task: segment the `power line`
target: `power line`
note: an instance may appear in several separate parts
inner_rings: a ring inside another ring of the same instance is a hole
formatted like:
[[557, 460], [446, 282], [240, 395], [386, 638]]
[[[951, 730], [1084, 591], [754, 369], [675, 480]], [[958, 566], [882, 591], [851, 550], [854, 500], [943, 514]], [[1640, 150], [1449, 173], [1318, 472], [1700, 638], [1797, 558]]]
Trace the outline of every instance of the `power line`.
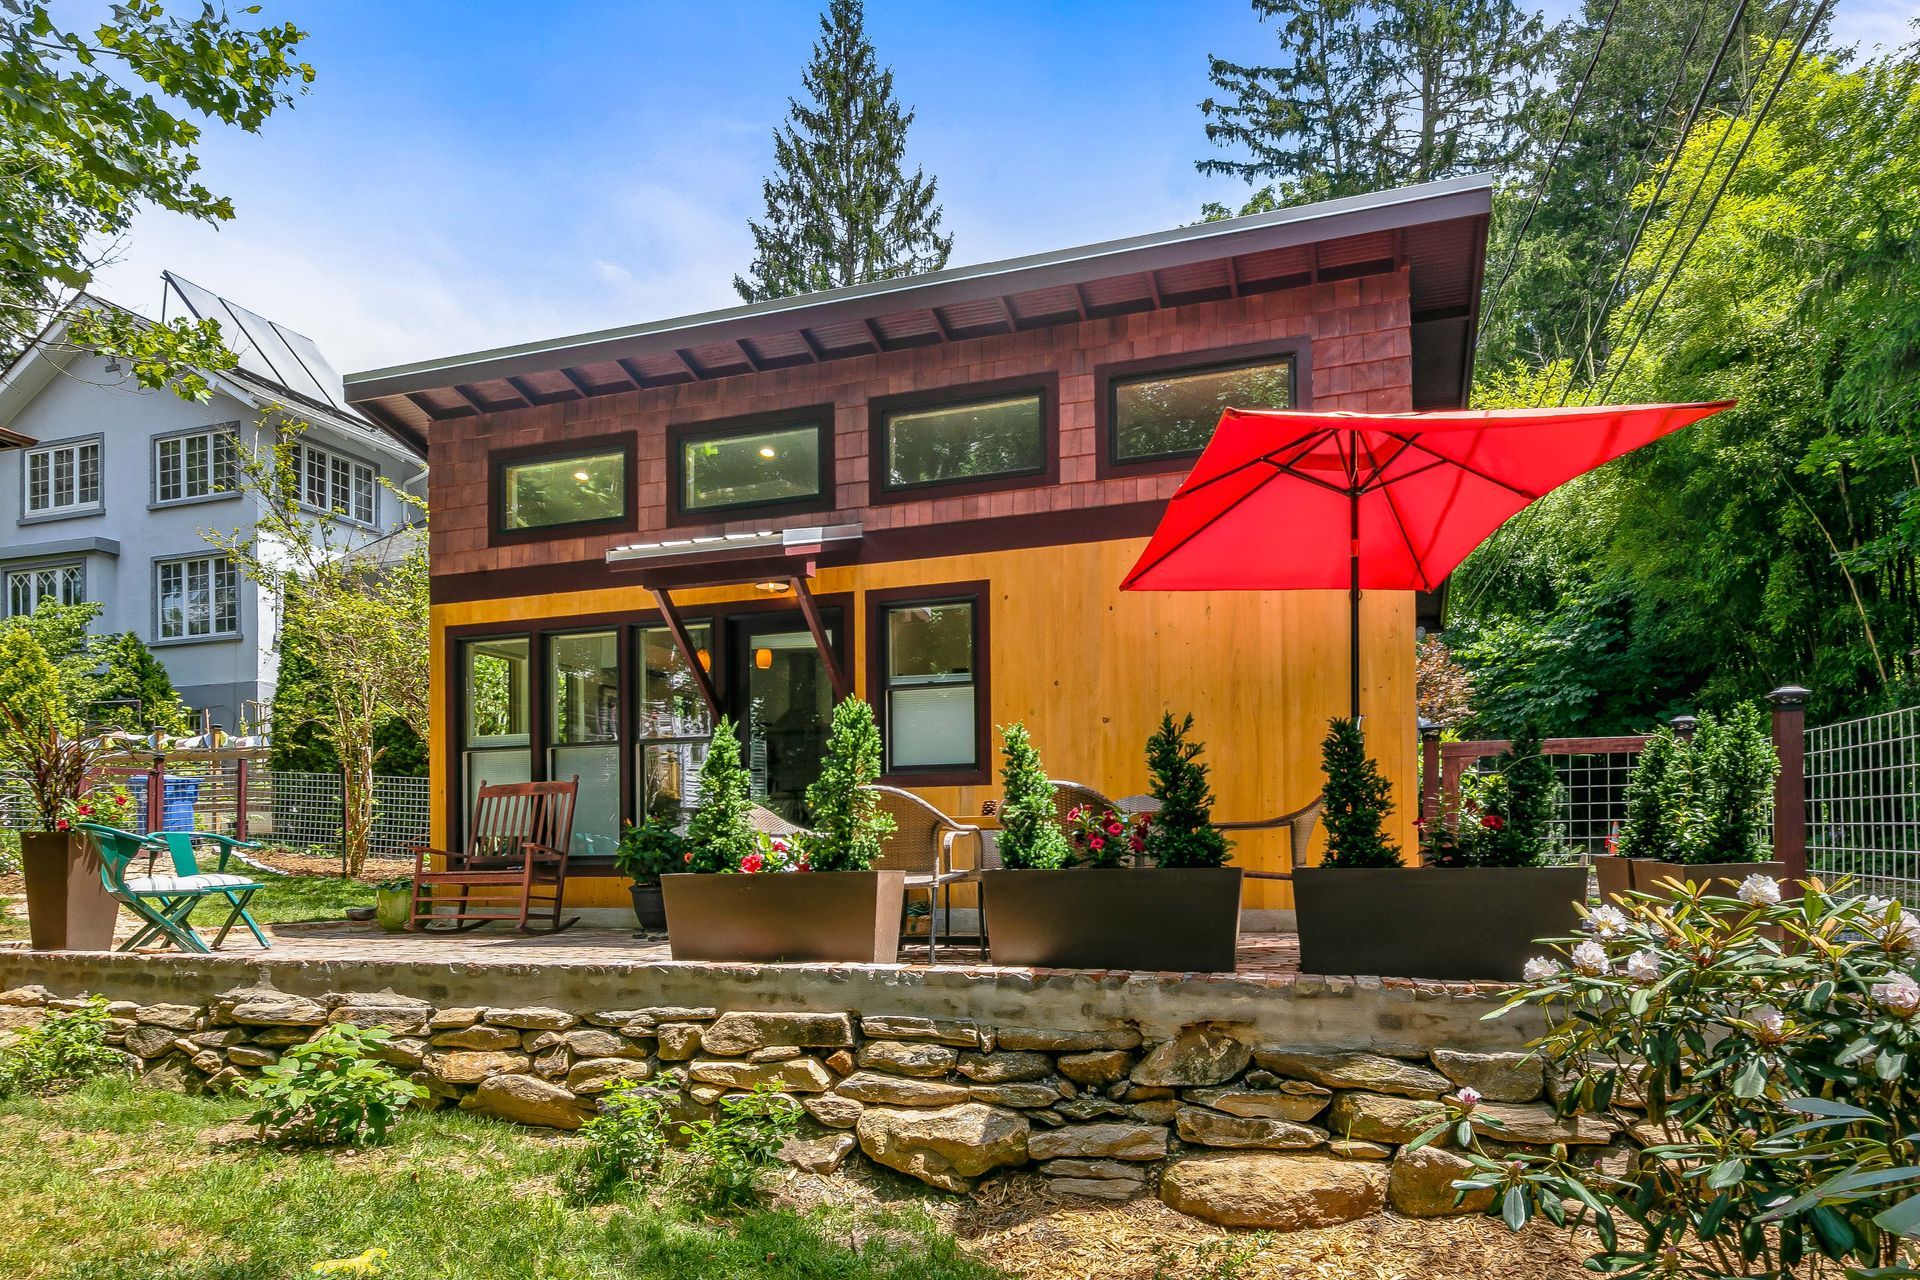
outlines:
[[1790, 55], [1756, 115], [1750, 128], [1662, 287], [1642, 317], [1641, 323], [1626, 353], [1615, 362], [1613, 371], [1601, 396], [1602, 402], [1609, 396], [1622, 371], [1635, 353], [1653, 318], [1705, 229], [1743, 159], [1804, 52], [1807, 43], [1833, 1], [1820, 0], [1801, 33]]
[[[1567, 380], [1558, 403], [1565, 406], [1578, 371], [1590, 356], [1598, 328], [1602, 323], [1634, 251], [1674, 169], [1677, 157], [1690, 133], [1746, 9], [1747, 0], [1738, 1], [1720, 45], [1704, 77], [1700, 89], [1669, 152], [1667, 161], [1623, 255], [1621, 270], [1612, 283], [1595, 317], [1590, 284], [1584, 314], [1586, 335], [1580, 355], [1569, 364]], [[1670, 109], [1684, 86], [1690, 59], [1710, 10], [1705, 2], [1680, 56], [1677, 75], [1658, 114], [1663, 117]], [[1635, 171], [1646, 172], [1654, 148], [1662, 140], [1659, 128], [1650, 129]], [[1610, 238], [1617, 239], [1631, 210], [1631, 185], [1624, 192]]]
[[1609, 37], [1621, 0], [1613, 0], [1591, 55], [1569, 104], [1566, 122], [1548, 157], [1540, 178], [1536, 184], [1524, 218], [1514, 238], [1504, 267], [1482, 310], [1482, 325], [1488, 323], [1503, 289], [1513, 270], [1526, 233], [1544, 195], [1560, 153], [1569, 137], [1578, 115], [1580, 103], [1596, 65]]

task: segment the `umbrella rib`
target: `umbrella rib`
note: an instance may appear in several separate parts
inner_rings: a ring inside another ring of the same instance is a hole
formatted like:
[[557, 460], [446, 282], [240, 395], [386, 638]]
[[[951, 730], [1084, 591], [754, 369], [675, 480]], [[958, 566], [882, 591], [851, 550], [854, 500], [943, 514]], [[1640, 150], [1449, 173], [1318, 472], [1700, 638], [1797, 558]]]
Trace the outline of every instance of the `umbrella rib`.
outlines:
[[1411, 444], [1397, 436], [1392, 436], [1401, 445], [1383, 461], [1376, 458], [1371, 444], [1365, 444], [1368, 459], [1373, 465], [1364, 483], [1356, 482], [1356, 487], [1363, 490], [1377, 487], [1382, 488], [1393, 481], [1380, 481], [1381, 474], [1410, 448]]
[[1397, 440], [1402, 440], [1405, 444], [1479, 479], [1506, 489], [1515, 494], [1531, 501], [1537, 500], [1542, 495], [1486, 473], [1481, 470], [1459, 460], [1451, 458], [1421, 443], [1412, 437], [1389, 431], [1384, 433]]
[[[1424, 590], [1431, 590], [1431, 581], [1425, 567], [1422, 554], [1415, 546], [1401, 514], [1398, 510], [1389, 484], [1381, 484], [1377, 488], [1409, 553]], [[1402, 448], [1396, 451], [1387, 461], [1376, 466], [1375, 475], [1412, 445], [1410, 441], [1402, 441]], [[1373, 456], [1372, 447], [1368, 446], [1369, 459]], [[1437, 461], [1433, 466], [1443, 465]]]
[[1286, 465], [1275, 461], [1275, 456], [1284, 452], [1315, 441], [1317, 437], [1322, 437], [1333, 434], [1330, 429], [1319, 428], [1276, 448], [1239, 464], [1215, 476], [1210, 477], [1176, 493], [1175, 500], [1190, 496], [1216, 483], [1232, 477], [1249, 468], [1264, 463], [1284, 470]]

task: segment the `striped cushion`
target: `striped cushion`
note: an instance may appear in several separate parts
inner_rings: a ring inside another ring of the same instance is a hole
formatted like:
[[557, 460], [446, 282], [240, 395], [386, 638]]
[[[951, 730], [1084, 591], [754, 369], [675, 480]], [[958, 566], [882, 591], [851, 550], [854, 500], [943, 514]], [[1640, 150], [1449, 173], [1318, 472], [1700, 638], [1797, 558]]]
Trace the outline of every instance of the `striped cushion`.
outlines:
[[225, 874], [200, 874], [186, 877], [162, 875], [126, 880], [126, 887], [135, 894], [173, 894], [211, 891], [226, 888], [261, 888], [257, 882], [241, 876]]

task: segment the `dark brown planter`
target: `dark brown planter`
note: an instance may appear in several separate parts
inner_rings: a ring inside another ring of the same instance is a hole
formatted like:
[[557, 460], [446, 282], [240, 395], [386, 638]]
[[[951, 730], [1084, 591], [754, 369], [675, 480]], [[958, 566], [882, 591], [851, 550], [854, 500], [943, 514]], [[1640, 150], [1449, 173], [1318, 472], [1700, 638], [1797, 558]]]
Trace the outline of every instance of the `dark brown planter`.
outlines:
[[1303, 973], [1322, 975], [1386, 976], [1450, 980], [1519, 980], [1526, 960], [1543, 952], [1536, 939], [1573, 935], [1580, 920], [1575, 906], [1586, 899], [1586, 868], [1574, 866], [1534, 868], [1465, 868], [1297, 869], [1293, 880]]
[[34, 950], [110, 951], [119, 905], [102, 883], [100, 853], [92, 837], [59, 832], [26, 832], [21, 834], [21, 854], [28, 907], [31, 945]]
[[639, 928], [645, 932], [656, 933], [665, 931], [668, 925], [662, 888], [657, 882], [649, 884], [637, 883], [630, 886], [630, 895]]
[[1670, 879], [1709, 885], [1709, 891], [1717, 895], [1732, 896], [1747, 876], [1759, 873], [1781, 881], [1784, 898], [1799, 897], [1798, 888], [1787, 881], [1785, 863], [1776, 861], [1728, 863], [1683, 864], [1650, 859], [1634, 860], [1634, 886], [1640, 892], [1671, 898], [1672, 890], [1659, 882]]
[[1597, 885], [1598, 898], [1602, 904], [1610, 904], [1615, 897], [1624, 897], [1635, 888], [1634, 872], [1636, 860], [1616, 855], [1600, 855], [1592, 859]]
[[733, 874], [669, 874], [661, 882], [672, 959], [694, 961], [896, 963], [904, 896], [904, 871], [870, 871], [860, 872]]
[[1240, 868], [1141, 869], [991, 870], [983, 872], [983, 901], [992, 964], [1005, 966], [1185, 972], [1229, 972], [1235, 970], [1242, 876]]

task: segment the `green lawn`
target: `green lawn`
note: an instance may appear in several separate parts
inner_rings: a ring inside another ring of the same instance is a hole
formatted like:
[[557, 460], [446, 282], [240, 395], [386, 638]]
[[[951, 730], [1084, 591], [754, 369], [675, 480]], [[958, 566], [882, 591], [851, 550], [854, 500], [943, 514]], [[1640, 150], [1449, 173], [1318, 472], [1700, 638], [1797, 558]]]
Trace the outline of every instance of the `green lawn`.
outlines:
[[413, 1115], [396, 1128], [389, 1146], [345, 1153], [265, 1151], [248, 1143], [217, 1145], [206, 1131], [243, 1118], [244, 1102], [140, 1091], [121, 1081], [100, 1081], [65, 1097], [0, 1103], [0, 1275], [15, 1280], [296, 1280], [318, 1261], [351, 1257], [377, 1246], [390, 1252], [380, 1275], [395, 1280], [589, 1280], [801, 1278], [861, 1280], [989, 1280], [1001, 1274], [965, 1258], [925, 1214], [913, 1209], [878, 1217], [850, 1209], [760, 1212], [718, 1222], [651, 1205], [636, 1193], [609, 1205], [579, 1206], [562, 1194], [556, 1179], [570, 1148], [551, 1137], [453, 1112]]
[[[374, 895], [371, 884], [343, 877], [271, 874], [237, 866], [232, 869], [241, 874], [254, 874], [265, 886], [254, 896], [249, 910], [262, 924], [342, 919], [346, 908], [358, 906], [373, 907]], [[216, 902], [204, 905], [195, 915], [196, 923], [216, 922], [223, 913]]]

